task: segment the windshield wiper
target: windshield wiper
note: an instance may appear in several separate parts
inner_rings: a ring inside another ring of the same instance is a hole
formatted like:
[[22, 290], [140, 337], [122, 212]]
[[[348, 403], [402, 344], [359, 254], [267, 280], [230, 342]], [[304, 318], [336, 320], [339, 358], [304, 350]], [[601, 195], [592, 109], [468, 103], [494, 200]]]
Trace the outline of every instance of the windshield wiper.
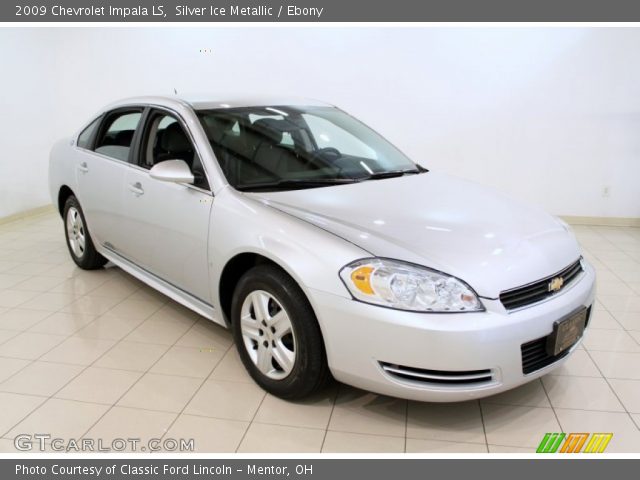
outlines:
[[371, 174], [361, 178], [361, 180], [373, 180], [391, 178], [398, 177], [410, 174], [417, 174], [426, 172], [427, 170], [421, 167], [418, 167], [414, 169], [396, 170], [377, 172]]
[[305, 179], [284, 179], [267, 182], [240, 184], [234, 187], [240, 191], [265, 190], [294, 189], [312, 188], [319, 187], [357, 183], [363, 181], [390, 178], [413, 174], [428, 172], [428, 170], [418, 165], [414, 169], [397, 170], [378, 172], [362, 177], [354, 178], [327, 178]]
[[272, 182], [254, 183], [236, 185], [235, 189], [242, 191], [278, 189], [293, 189], [310, 188], [355, 183], [359, 180], [348, 178], [331, 178], [327, 179], [319, 178], [317, 179], [284, 179]]

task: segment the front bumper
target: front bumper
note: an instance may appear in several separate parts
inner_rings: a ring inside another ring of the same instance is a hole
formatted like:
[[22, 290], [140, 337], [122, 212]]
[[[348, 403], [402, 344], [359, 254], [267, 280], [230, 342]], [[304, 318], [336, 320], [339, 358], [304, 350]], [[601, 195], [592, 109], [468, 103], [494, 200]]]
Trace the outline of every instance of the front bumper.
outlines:
[[[308, 292], [324, 336], [330, 369], [337, 380], [372, 392], [414, 400], [439, 402], [460, 401], [488, 396], [510, 389], [539, 377], [560, 366], [578, 346], [579, 340], [564, 357], [545, 367], [525, 375], [522, 368], [522, 345], [552, 333], [554, 322], [583, 307], [591, 307], [595, 294], [595, 272], [587, 262], [583, 261], [583, 272], [579, 278], [560, 293], [543, 302], [508, 314], [499, 300], [482, 300], [487, 311], [458, 314], [441, 314], [405, 312], [366, 304], [350, 299], [314, 290]], [[398, 366], [411, 369], [410, 372], [427, 372], [428, 376], [419, 378], [395, 375]], [[490, 372], [484, 380], [479, 381], [478, 371]], [[455, 378], [455, 382], [435, 380], [439, 376]]]

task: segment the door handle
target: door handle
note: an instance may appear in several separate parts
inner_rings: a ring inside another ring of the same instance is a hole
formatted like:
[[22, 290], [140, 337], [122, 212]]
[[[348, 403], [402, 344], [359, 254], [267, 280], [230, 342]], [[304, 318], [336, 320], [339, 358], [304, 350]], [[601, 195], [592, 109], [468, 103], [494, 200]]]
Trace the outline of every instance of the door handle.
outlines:
[[140, 182], [137, 182], [133, 184], [129, 184], [128, 189], [132, 192], [137, 196], [143, 195], [144, 194], [144, 190]]
[[89, 169], [86, 162], [83, 162], [78, 166], [78, 170], [83, 173], [87, 173], [89, 170]]

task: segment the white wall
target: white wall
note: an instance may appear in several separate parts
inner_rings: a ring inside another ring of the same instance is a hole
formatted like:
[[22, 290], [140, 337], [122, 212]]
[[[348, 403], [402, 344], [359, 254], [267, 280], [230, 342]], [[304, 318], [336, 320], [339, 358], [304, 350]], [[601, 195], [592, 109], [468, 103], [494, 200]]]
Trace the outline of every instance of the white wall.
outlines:
[[55, 49], [47, 47], [52, 33], [42, 29], [0, 29], [0, 217], [46, 204], [49, 200], [46, 182], [49, 149], [61, 131], [53, 120], [55, 113], [54, 103], [57, 96], [57, 84], [54, 73], [55, 59]]
[[[520, 198], [540, 204], [552, 213], [568, 215], [640, 217], [640, 64], [637, 60], [640, 29], [630, 28], [523, 28], [519, 29], [451, 28], [313, 28], [76, 28], [0, 30], [0, 58], [11, 65], [0, 78], [4, 116], [0, 117], [2, 150], [7, 154], [0, 159], [0, 216], [46, 203], [46, 154], [53, 139], [71, 133], [102, 105], [123, 96], [152, 93], [225, 91], [309, 96], [333, 102], [364, 120], [425, 166], [492, 185]], [[212, 49], [212, 53], [200, 53], [199, 49]]]

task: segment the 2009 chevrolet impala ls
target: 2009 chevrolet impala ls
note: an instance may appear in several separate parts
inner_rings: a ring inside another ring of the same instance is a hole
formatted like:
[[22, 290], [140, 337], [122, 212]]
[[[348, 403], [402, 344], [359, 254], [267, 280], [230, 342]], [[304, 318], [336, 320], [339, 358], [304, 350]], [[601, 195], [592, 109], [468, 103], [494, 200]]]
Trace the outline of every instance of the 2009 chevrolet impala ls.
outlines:
[[254, 100], [187, 100], [176, 97], [144, 97], [121, 101], [105, 108], [72, 138], [53, 147], [50, 166], [50, 190], [63, 218], [70, 255], [81, 269], [100, 269], [108, 261], [211, 320], [232, 329], [240, 357], [253, 379], [267, 391], [284, 398], [303, 397], [321, 388], [331, 378], [378, 393], [425, 401], [458, 401], [495, 394], [537, 378], [562, 364], [579, 344], [590, 317], [595, 288], [595, 275], [566, 224], [542, 211], [475, 184], [426, 169], [410, 160], [382, 137], [340, 109], [314, 101]]

